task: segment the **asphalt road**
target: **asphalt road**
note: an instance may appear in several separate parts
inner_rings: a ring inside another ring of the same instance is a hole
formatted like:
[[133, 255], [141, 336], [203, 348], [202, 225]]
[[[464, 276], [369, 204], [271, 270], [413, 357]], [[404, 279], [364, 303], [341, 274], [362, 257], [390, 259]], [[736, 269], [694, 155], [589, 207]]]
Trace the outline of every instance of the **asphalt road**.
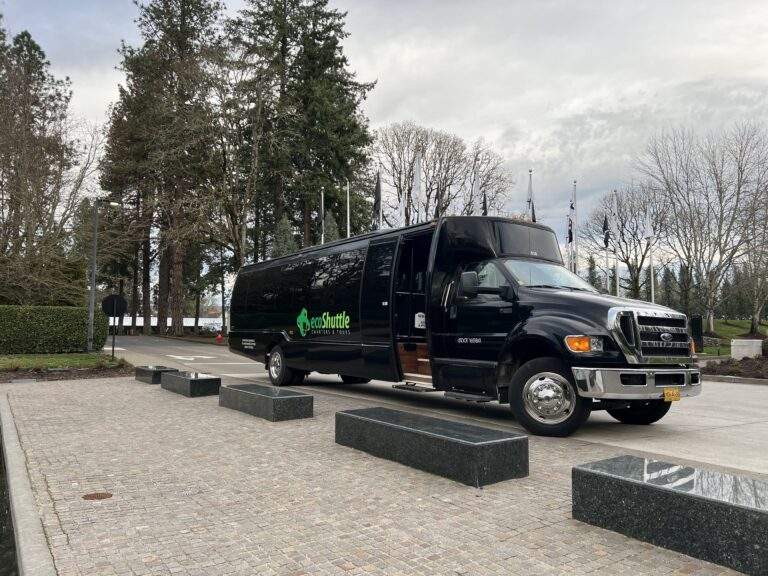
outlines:
[[[652, 453], [672, 459], [688, 460], [768, 475], [768, 386], [708, 382], [704, 380], [702, 395], [678, 402], [663, 420], [651, 426], [635, 426], [619, 424], [604, 412], [595, 412], [572, 439]], [[344, 385], [336, 376], [311, 374], [299, 389], [313, 393], [334, 394], [369, 399], [381, 405], [388, 405], [503, 428], [521, 430], [506, 405], [492, 403], [478, 404], [445, 398], [439, 393], [416, 393], [392, 389], [392, 383], [378, 382], [359, 385]], [[138, 336], [118, 337], [116, 353], [135, 365], [162, 364], [182, 369], [219, 375], [224, 382], [266, 378], [266, 372], [261, 364], [231, 353], [226, 347], [165, 338]]]

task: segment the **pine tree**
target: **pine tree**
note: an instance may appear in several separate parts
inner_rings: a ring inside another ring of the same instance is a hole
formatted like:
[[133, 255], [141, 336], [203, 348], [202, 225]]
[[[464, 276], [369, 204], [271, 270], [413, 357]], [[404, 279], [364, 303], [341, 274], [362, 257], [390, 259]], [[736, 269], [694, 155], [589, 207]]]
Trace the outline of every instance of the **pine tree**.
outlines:
[[603, 289], [604, 282], [598, 273], [595, 259], [593, 255], [590, 255], [588, 261], [587, 281], [594, 287], [599, 290]]
[[325, 235], [325, 242], [331, 242], [339, 239], [340, 236], [337, 224], [332, 212], [328, 210], [325, 215], [324, 227]]
[[292, 227], [285, 213], [282, 218], [278, 221], [275, 231], [271, 254], [274, 259], [294, 252], [298, 249], [295, 239]]

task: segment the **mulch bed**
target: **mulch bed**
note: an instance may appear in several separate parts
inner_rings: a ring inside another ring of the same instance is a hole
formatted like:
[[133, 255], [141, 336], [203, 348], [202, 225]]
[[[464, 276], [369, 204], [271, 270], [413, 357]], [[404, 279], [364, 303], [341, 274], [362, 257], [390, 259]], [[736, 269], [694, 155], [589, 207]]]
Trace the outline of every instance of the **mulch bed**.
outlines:
[[718, 362], [710, 362], [700, 370], [702, 373], [707, 374], [731, 376], [735, 376], [747, 378], [759, 378], [768, 379], [768, 357], [760, 357], [756, 358], [745, 358], [741, 360], [737, 360], [729, 359]]
[[134, 368], [129, 365], [110, 368], [96, 368], [62, 369], [26, 370], [0, 371], [0, 383], [8, 383], [14, 380], [19, 380], [32, 379], [40, 381], [73, 380], [78, 379], [101, 378], [128, 376], [134, 374]]

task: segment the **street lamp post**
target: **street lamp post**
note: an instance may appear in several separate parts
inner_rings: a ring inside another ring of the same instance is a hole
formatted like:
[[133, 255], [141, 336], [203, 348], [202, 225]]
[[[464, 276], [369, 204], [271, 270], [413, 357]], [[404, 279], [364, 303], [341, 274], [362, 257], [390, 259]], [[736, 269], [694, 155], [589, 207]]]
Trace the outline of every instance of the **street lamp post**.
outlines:
[[[99, 206], [103, 200], [96, 198], [93, 203], [93, 210], [92, 223], [93, 229], [91, 265], [90, 280], [89, 309], [87, 332], [87, 352], [93, 352], [93, 339], [95, 311], [96, 287], [97, 253], [98, 229], [98, 220]], [[107, 202], [108, 205], [117, 207], [121, 205], [116, 202]]]

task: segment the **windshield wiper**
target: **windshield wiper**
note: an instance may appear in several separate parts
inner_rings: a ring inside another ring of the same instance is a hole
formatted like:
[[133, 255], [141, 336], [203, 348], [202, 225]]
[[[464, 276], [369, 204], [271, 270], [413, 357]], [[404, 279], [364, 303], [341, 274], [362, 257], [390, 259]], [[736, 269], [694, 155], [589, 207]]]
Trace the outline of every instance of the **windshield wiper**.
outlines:
[[526, 287], [531, 288], [543, 288], [556, 289], [560, 289], [563, 287], [549, 284], [538, 284], [536, 285], [529, 285]]

